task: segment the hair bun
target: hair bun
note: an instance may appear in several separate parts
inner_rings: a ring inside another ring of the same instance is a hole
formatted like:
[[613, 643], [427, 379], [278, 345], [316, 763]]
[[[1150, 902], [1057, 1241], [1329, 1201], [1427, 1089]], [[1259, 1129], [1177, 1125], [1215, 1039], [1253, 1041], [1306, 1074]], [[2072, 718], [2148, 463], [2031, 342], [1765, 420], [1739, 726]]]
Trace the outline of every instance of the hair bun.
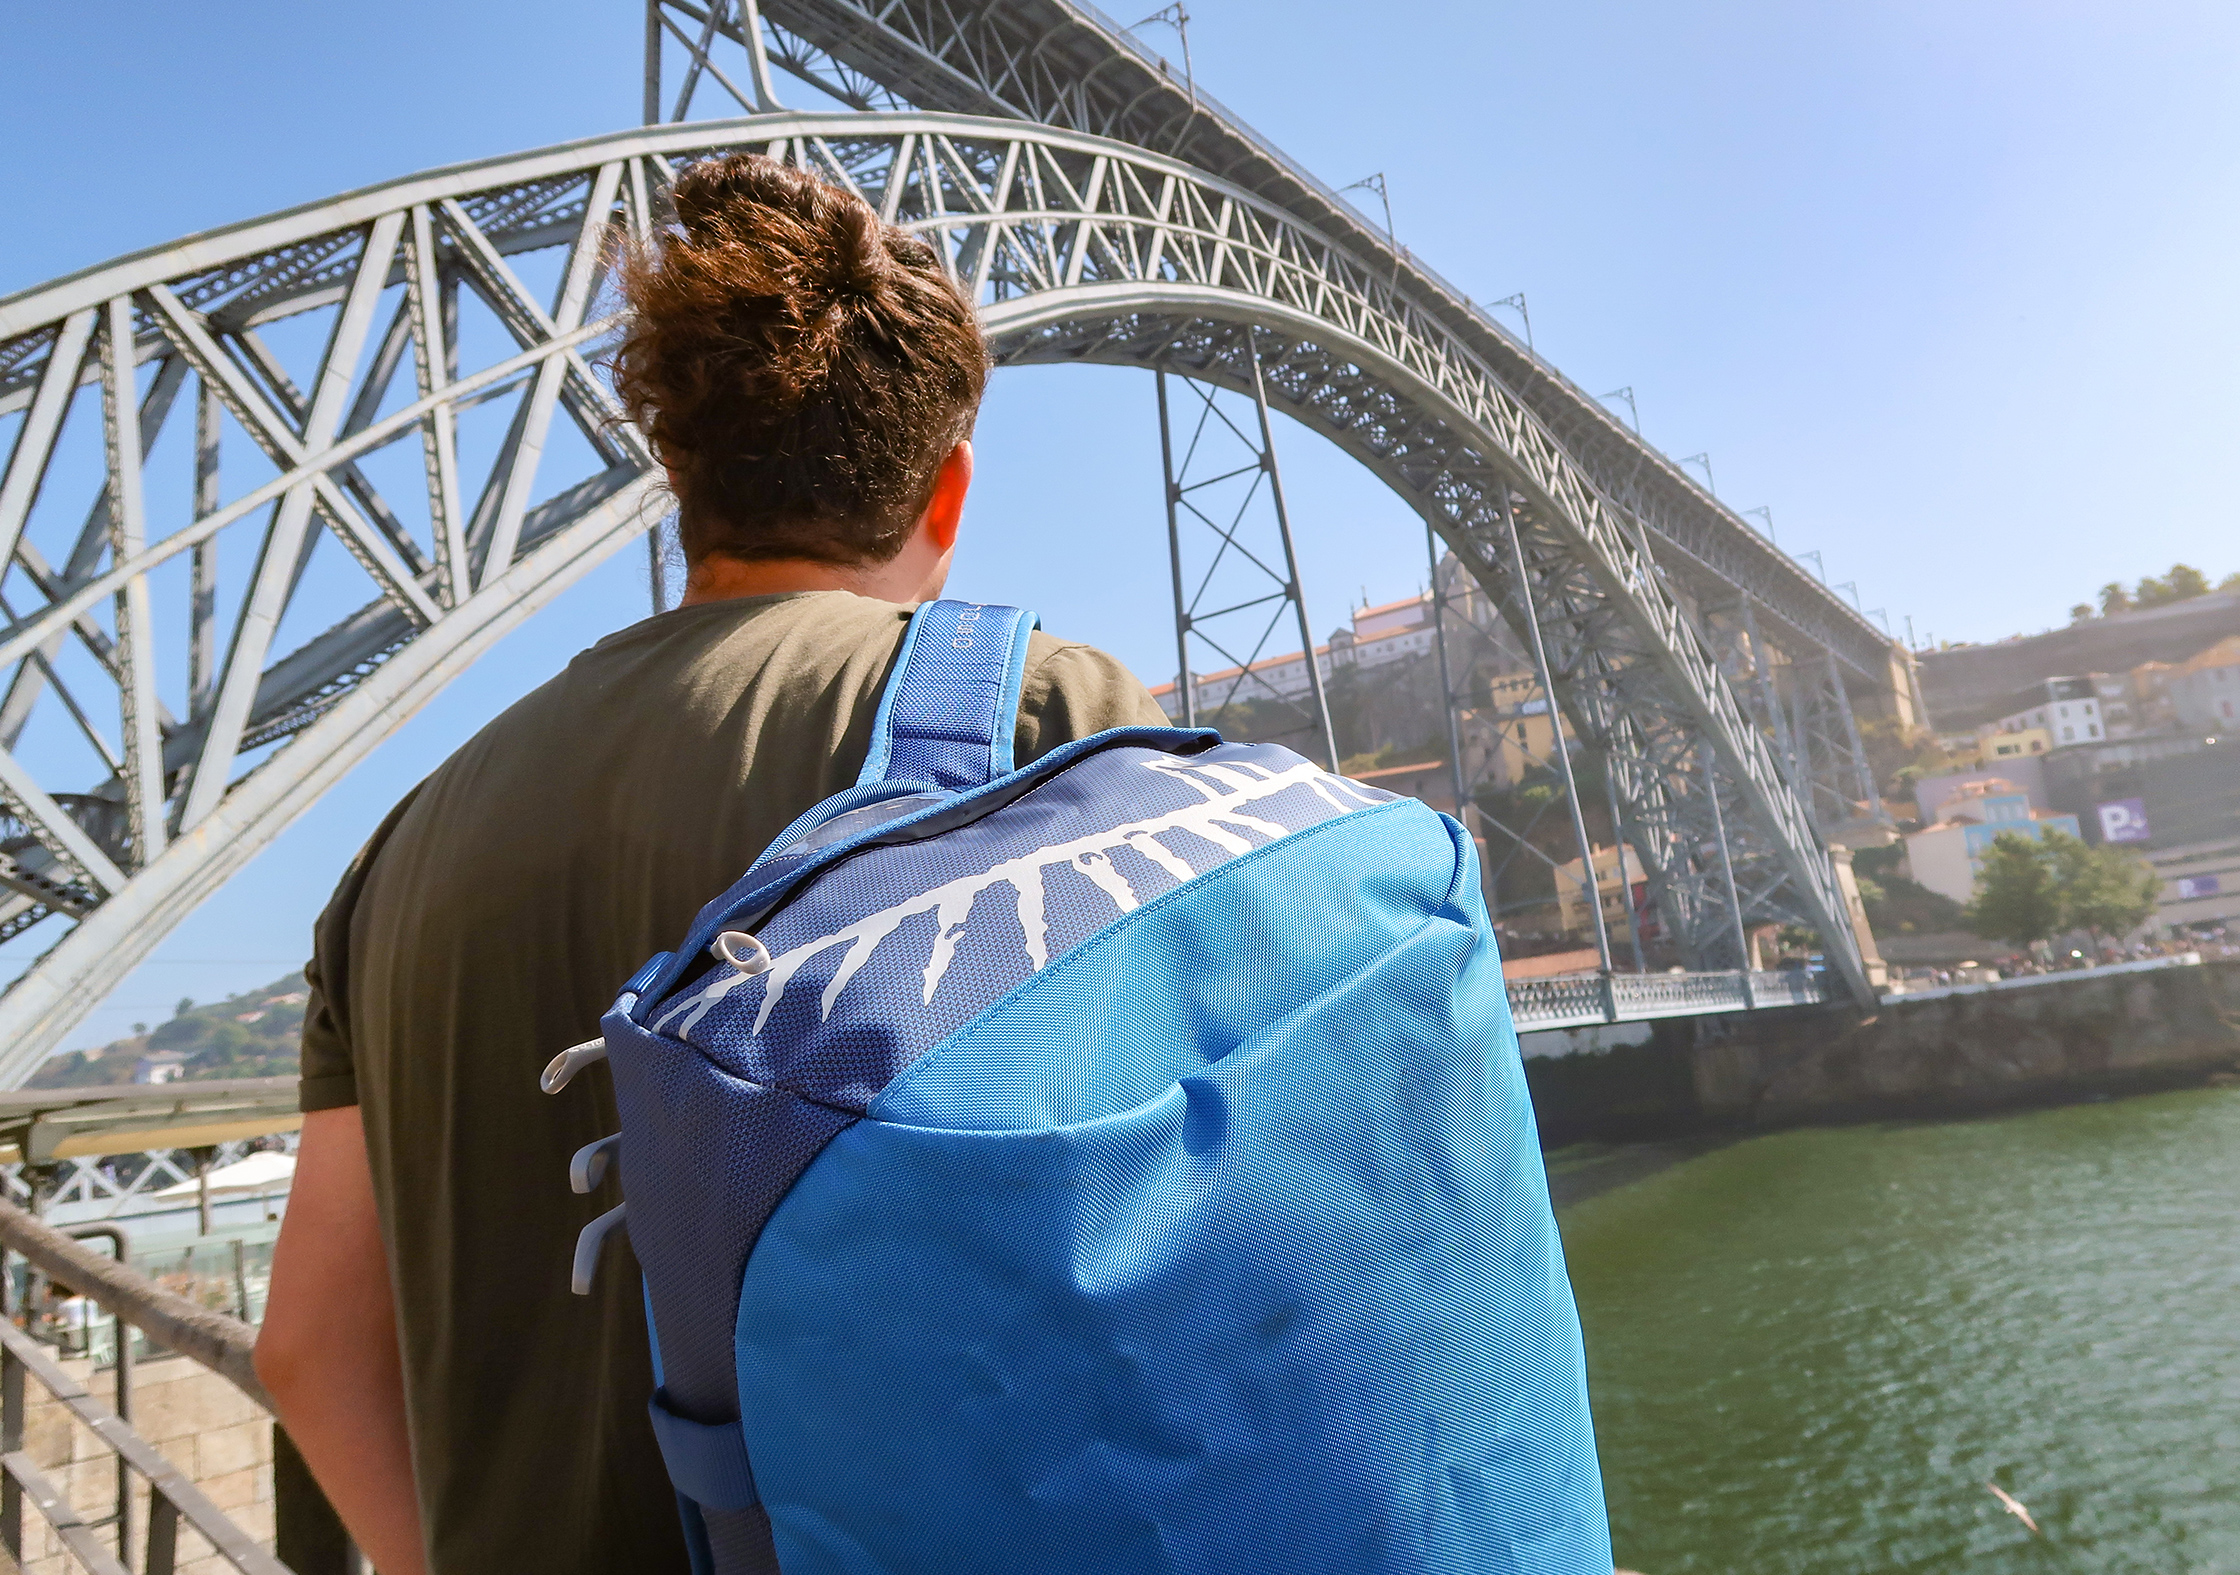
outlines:
[[621, 401], [672, 476], [686, 556], [805, 557], [852, 563], [883, 561], [898, 550], [929, 496], [942, 458], [969, 432], [989, 364], [977, 317], [932, 247], [882, 222], [860, 194], [759, 155], [736, 154], [687, 165], [672, 185], [675, 225], [625, 259], [620, 282], [632, 319], [612, 360]]
[[850, 292], [867, 296], [878, 294], [894, 265], [888, 256], [882, 224], [866, 205], [854, 204], [844, 209], [833, 232], [837, 255], [834, 277], [835, 293]]

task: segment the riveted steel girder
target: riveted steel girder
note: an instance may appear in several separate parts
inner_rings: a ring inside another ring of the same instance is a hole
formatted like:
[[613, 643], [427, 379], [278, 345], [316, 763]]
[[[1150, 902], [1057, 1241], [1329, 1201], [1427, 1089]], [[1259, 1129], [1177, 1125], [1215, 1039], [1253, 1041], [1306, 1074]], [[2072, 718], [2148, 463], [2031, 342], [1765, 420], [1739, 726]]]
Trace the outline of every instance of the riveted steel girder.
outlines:
[[[1000, 360], [1132, 363], [1249, 389], [1257, 329], [1269, 398], [1359, 456], [1414, 504], [1489, 590], [1504, 583], [1506, 531], [1518, 532], [1559, 696], [1584, 736], [1611, 754], [1630, 827], [1676, 935], [1708, 962], [1733, 916], [1707, 873], [1709, 791], [1724, 795], [1746, 909], [1796, 915], [1822, 930], [1839, 974], [1869, 997], [1829, 862], [1774, 758], [1673, 593], [1650, 532], [1607, 497], [1516, 392], [1393, 276], [1242, 189], [1121, 143], [1016, 123], [908, 113], [791, 115], [640, 130], [409, 178], [138, 255], [0, 302], [0, 412], [21, 411], [0, 478], [0, 542], [11, 554], [0, 662], [24, 714], [0, 743], [0, 789], [13, 820], [0, 922], [69, 928], [0, 1003], [0, 1083], [18, 1079], [172, 924], [505, 629], [644, 526], [651, 462], [584, 356], [612, 326], [590, 312], [616, 236], [658, 223], [662, 192], [678, 162], [728, 148], [758, 148], [857, 186], [882, 214], [933, 242], [979, 304]], [[200, 462], [192, 498], [160, 509], [148, 456], [186, 381], [228, 413], [251, 475], [228, 502]], [[278, 657], [318, 533], [340, 545], [368, 600]], [[60, 432], [97, 421], [106, 457], [84, 516], [41, 506]], [[497, 394], [514, 412], [476, 491], [462, 467], [457, 418]], [[317, 311], [322, 345], [299, 389], [264, 333], [268, 325]], [[374, 485], [370, 457], [400, 442], [420, 448], [412, 497]], [[232, 549], [198, 568], [178, 618], [163, 617], [164, 578], [228, 532]], [[547, 289], [531, 289], [509, 260], [543, 248], [565, 249]], [[463, 296], [492, 323], [472, 370], [461, 369]], [[561, 417], [576, 435], [565, 474], [544, 463]], [[1708, 738], [1720, 769], [1691, 765]]]
[[[1337, 251], [1389, 273], [1416, 312], [1511, 388], [1602, 495], [1653, 534], [1664, 573], [1683, 593], [1708, 603], [1725, 602], [1739, 590], [1756, 599], [1773, 640], [1797, 652], [1833, 653], [1862, 693], [1886, 689], [1893, 682], [1890, 639], [1575, 384], [1402, 245], [1111, 17], [1076, 0], [760, 0], [764, 53], [771, 64], [862, 110], [900, 107], [1012, 118], [1094, 134], [1175, 157], [1309, 226]], [[665, 8], [697, 36], [726, 36], [743, 43], [747, 8], [665, 0]]]

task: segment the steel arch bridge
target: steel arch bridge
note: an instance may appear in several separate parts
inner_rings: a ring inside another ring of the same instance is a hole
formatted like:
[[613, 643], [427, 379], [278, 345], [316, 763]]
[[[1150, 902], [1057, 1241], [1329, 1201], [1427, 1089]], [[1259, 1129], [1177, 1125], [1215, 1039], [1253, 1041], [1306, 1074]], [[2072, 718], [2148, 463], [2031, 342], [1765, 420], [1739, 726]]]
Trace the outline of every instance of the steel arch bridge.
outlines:
[[[0, 477], [0, 800], [0, 940], [44, 926], [60, 938], [0, 999], [0, 1085], [15, 1083], [190, 910], [489, 645], [654, 520], [652, 464], [587, 358], [615, 325], [595, 312], [616, 239], [657, 227], [674, 168], [721, 149], [760, 149], [856, 186], [884, 216], [932, 241], [978, 302], [1001, 364], [1095, 361], [1171, 371], [1265, 396], [1360, 459], [1417, 509], [1488, 591], [1520, 591], [1575, 731], [1606, 756], [1659, 911], [1695, 966], [1733, 963], [1744, 916], [1811, 924], [1855, 998], [1873, 998], [1812, 802], [1832, 774], [1805, 746], [1805, 689], [1789, 672], [1790, 720], [1766, 680], [1773, 667], [1827, 674], [1820, 691], [1890, 681], [1889, 643], [1457, 296], [1094, 14], [1047, 0], [980, 6], [944, 48], [909, 31], [904, 7], [772, 3], [762, 25], [734, 1], [648, 7], [649, 24], [692, 33], [697, 65], [720, 32], [757, 46], [749, 118], [651, 127], [404, 179], [136, 255], [0, 301], [0, 420], [13, 424]], [[1025, 66], [963, 45], [1046, 12], [1061, 20]], [[859, 107], [823, 114], [774, 110], [766, 60]], [[511, 407], [477, 486], [461, 418]], [[1119, 114], [1100, 107], [1131, 72], [1148, 79]], [[346, 553], [306, 573], [320, 536]], [[1040, 121], [1091, 120], [1118, 138]], [[978, 115], [926, 108], [946, 95]]]

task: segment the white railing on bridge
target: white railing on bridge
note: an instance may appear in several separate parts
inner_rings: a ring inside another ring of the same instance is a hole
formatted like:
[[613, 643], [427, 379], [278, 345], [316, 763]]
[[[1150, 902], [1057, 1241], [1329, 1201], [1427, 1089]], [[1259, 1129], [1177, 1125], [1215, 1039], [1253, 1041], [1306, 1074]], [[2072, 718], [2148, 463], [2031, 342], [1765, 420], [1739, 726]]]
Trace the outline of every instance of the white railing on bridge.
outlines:
[[1800, 970], [1574, 975], [1512, 981], [1507, 988], [1513, 1022], [1519, 1031], [1539, 1031], [1632, 1021], [1816, 1004], [1828, 999], [1825, 977]]

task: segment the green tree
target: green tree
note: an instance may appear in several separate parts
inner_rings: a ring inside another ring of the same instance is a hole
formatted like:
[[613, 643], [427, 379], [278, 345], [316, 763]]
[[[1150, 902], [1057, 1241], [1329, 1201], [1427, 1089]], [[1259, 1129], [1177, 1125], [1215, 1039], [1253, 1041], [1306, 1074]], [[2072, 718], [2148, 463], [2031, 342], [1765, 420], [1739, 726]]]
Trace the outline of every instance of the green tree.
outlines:
[[1877, 934], [1911, 934], [1953, 931], [1964, 927], [1963, 906], [1904, 877], [1892, 872], [1879, 875], [1858, 875], [1858, 887], [1871, 925]]
[[2101, 588], [2099, 594], [2101, 611], [2105, 615], [2111, 615], [2131, 610], [2133, 604], [2130, 594], [2121, 582], [2109, 582]]
[[2240, 571], [2227, 576], [2217, 584], [2216, 589], [2219, 593], [2240, 591]]
[[1967, 928], [1985, 938], [2027, 945], [2048, 939], [2061, 927], [2064, 917], [2059, 881], [2052, 852], [2038, 841], [2017, 832], [2001, 832], [1984, 853], [1971, 900], [1966, 909]]
[[201, 1042], [211, 1029], [212, 1021], [208, 1016], [199, 1014], [176, 1016], [155, 1028], [147, 1038], [151, 1048], [163, 1050], [184, 1050]]
[[2206, 576], [2198, 569], [2182, 563], [2173, 564], [2165, 579], [2172, 601], [2188, 599], [2208, 593], [2210, 586]]
[[2096, 616], [2095, 608], [2089, 603], [2080, 603], [2072, 606], [2070, 613], [2073, 623], [2082, 623], [2090, 620]]
[[2112, 846], [2095, 847], [2060, 832], [2048, 832], [2046, 842], [2051, 851], [2063, 912], [2063, 928], [2083, 930], [2096, 941], [2126, 935], [2152, 916], [2163, 882], [2141, 861]]
[[1886, 797], [1909, 798], [1919, 779], [1962, 768], [1973, 761], [1973, 755], [1957, 756], [1943, 748], [1927, 729], [1917, 726], [1905, 728], [1893, 716], [1862, 717], [1859, 722], [1862, 743], [1879, 789]]
[[2168, 581], [2161, 577], [2143, 577], [2138, 581], [2133, 594], [2136, 605], [2141, 608], [2151, 608], [2165, 605], [2178, 599]]

